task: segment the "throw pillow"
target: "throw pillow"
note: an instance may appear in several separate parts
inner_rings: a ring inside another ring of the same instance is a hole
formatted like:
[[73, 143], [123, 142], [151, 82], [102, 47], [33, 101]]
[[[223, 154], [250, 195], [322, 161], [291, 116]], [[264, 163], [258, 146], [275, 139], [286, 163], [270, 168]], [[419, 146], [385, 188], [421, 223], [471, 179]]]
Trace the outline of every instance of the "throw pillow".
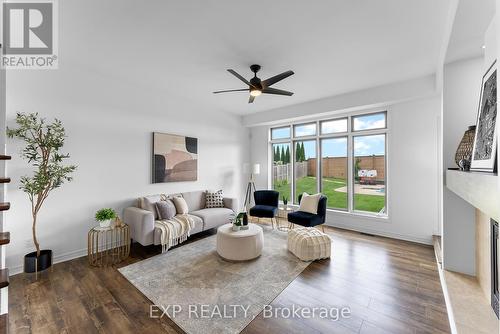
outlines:
[[169, 220], [173, 218], [176, 214], [176, 208], [172, 200], [168, 199], [164, 200], [162, 200], [155, 203], [158, 216], [159, 220]]
[[205, 207], [208, 208], [222, 208], [224, 207], [223, 196], [223, 192], [224, 191], [221, 190], [214, 192], [207, 191], [206, 194], [206, 203]]
[[321, 197], [321, 193], [316, 194], [314, 195], [310, 195], [304, 192], [302, 196], [300, 204], [299, 211], [306, 212], [313, 214], [317, 214], [318, 205], [320, 197]]
[[187, 203], [183, 197], [173, 197], [172, 199], [174, 203], [176, 210], [177, 214], [187, 214], [189, 211]]

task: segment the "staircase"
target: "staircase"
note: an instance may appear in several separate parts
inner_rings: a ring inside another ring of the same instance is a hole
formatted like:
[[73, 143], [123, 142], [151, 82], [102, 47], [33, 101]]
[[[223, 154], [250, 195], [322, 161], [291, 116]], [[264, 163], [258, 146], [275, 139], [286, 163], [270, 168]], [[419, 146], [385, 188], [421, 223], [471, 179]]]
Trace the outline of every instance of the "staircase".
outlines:
[[[6, 268], [2, 268], [0, 271], [0, 295], [8, 293], [8, 289], [4, 289], [9, 286], [9, 270]], [[0, 315], [0, 333], [8, 333], [8, 312]], [[9, 244], [10, 240], [10, 232], [0, 232], [0, 247]], [[10, 202], [0, 202], [0, 213], [10, 209]], [[10, 183], [11, 179], [7, 177], [0, 177], [0, 186], [3, 187], [7, 184]], [[0, 155], [0, 163], [4, 163], [12, 158], [10, 156]], [[5, 219], [3, 222], [5, 223]]]

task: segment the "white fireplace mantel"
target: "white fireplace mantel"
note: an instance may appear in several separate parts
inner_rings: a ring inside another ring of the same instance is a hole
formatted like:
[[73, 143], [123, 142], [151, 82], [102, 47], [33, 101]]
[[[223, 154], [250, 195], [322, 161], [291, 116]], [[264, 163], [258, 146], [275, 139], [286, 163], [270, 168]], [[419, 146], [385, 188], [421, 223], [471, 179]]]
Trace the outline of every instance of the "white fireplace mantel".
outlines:
[[500, 221], [500, 193], [498, 184], [498, 175], [493, 173], [473, 172], [466, 172], [455, 170], [447, 170], [446, 175], [446, 187], [473, 206], [497, 221]]

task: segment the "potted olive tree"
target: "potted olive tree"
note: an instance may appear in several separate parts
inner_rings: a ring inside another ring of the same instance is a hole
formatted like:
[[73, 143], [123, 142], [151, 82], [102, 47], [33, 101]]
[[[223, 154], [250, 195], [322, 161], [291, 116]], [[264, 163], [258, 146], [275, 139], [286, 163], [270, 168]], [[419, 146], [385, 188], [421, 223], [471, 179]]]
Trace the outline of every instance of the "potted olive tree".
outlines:
[[37, 218], [39, 212], [51, 191], [72, 180], [71, 174], [76, 170], [76, 166], [63, 164], [64, 159], [69, 159], [69, 155], [60, 152], [64, 144], [65, 137], [65, 130], [61, 122], [56, 119], [51, 123], [46, 123], [44, 118], [39, 117], [38, 113], [17, 113], [16, 120], [17, 128], [11, 129], [7, 127], [7, 137], [22, 139], [25, 145], [21, 152], [20, 156], [28, 161], [33, 168], [33, 175], [21, 177], [19, 189], [23, 190], [27, 195], [31, 203], [32, 225], [32, 231], [33, 241], [36, 251], [25, 255], [24, 260], [24, 271], [28, 273], [48, 269], [52, 264], [52, 250], [48, 249], [41, 250], [36, 234]]

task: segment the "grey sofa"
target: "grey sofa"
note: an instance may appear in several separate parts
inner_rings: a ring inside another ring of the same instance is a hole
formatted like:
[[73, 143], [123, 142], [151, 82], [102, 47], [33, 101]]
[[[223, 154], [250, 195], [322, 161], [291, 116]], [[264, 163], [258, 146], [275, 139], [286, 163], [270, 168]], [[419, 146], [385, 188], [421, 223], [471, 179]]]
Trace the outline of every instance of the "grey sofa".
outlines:
[[[181, 196], [185, 199], [189, 209], [189, 215], [193, 218], [195, 225], [194, 229], [191, 231], [191, 235], [220, 226], [229, 222], [232, 214], [238, 211], [237, 199], [231, 198], [224, 198], [224, 208], [205, 208], [205, 191], [195, 191], [169, 195], [172, 196]], [[136, 207], [129, 207], [124, 209], [124, 222], [129, 225], [132, 239], [144, 246], [153, 244], [160, 245], [160, 232], [154, 229], [154, 222], [158, 217], [156, 210], [155, 203], [161, 199], [162, 195], [157, 195], [152, 195], [139, 198]]]

